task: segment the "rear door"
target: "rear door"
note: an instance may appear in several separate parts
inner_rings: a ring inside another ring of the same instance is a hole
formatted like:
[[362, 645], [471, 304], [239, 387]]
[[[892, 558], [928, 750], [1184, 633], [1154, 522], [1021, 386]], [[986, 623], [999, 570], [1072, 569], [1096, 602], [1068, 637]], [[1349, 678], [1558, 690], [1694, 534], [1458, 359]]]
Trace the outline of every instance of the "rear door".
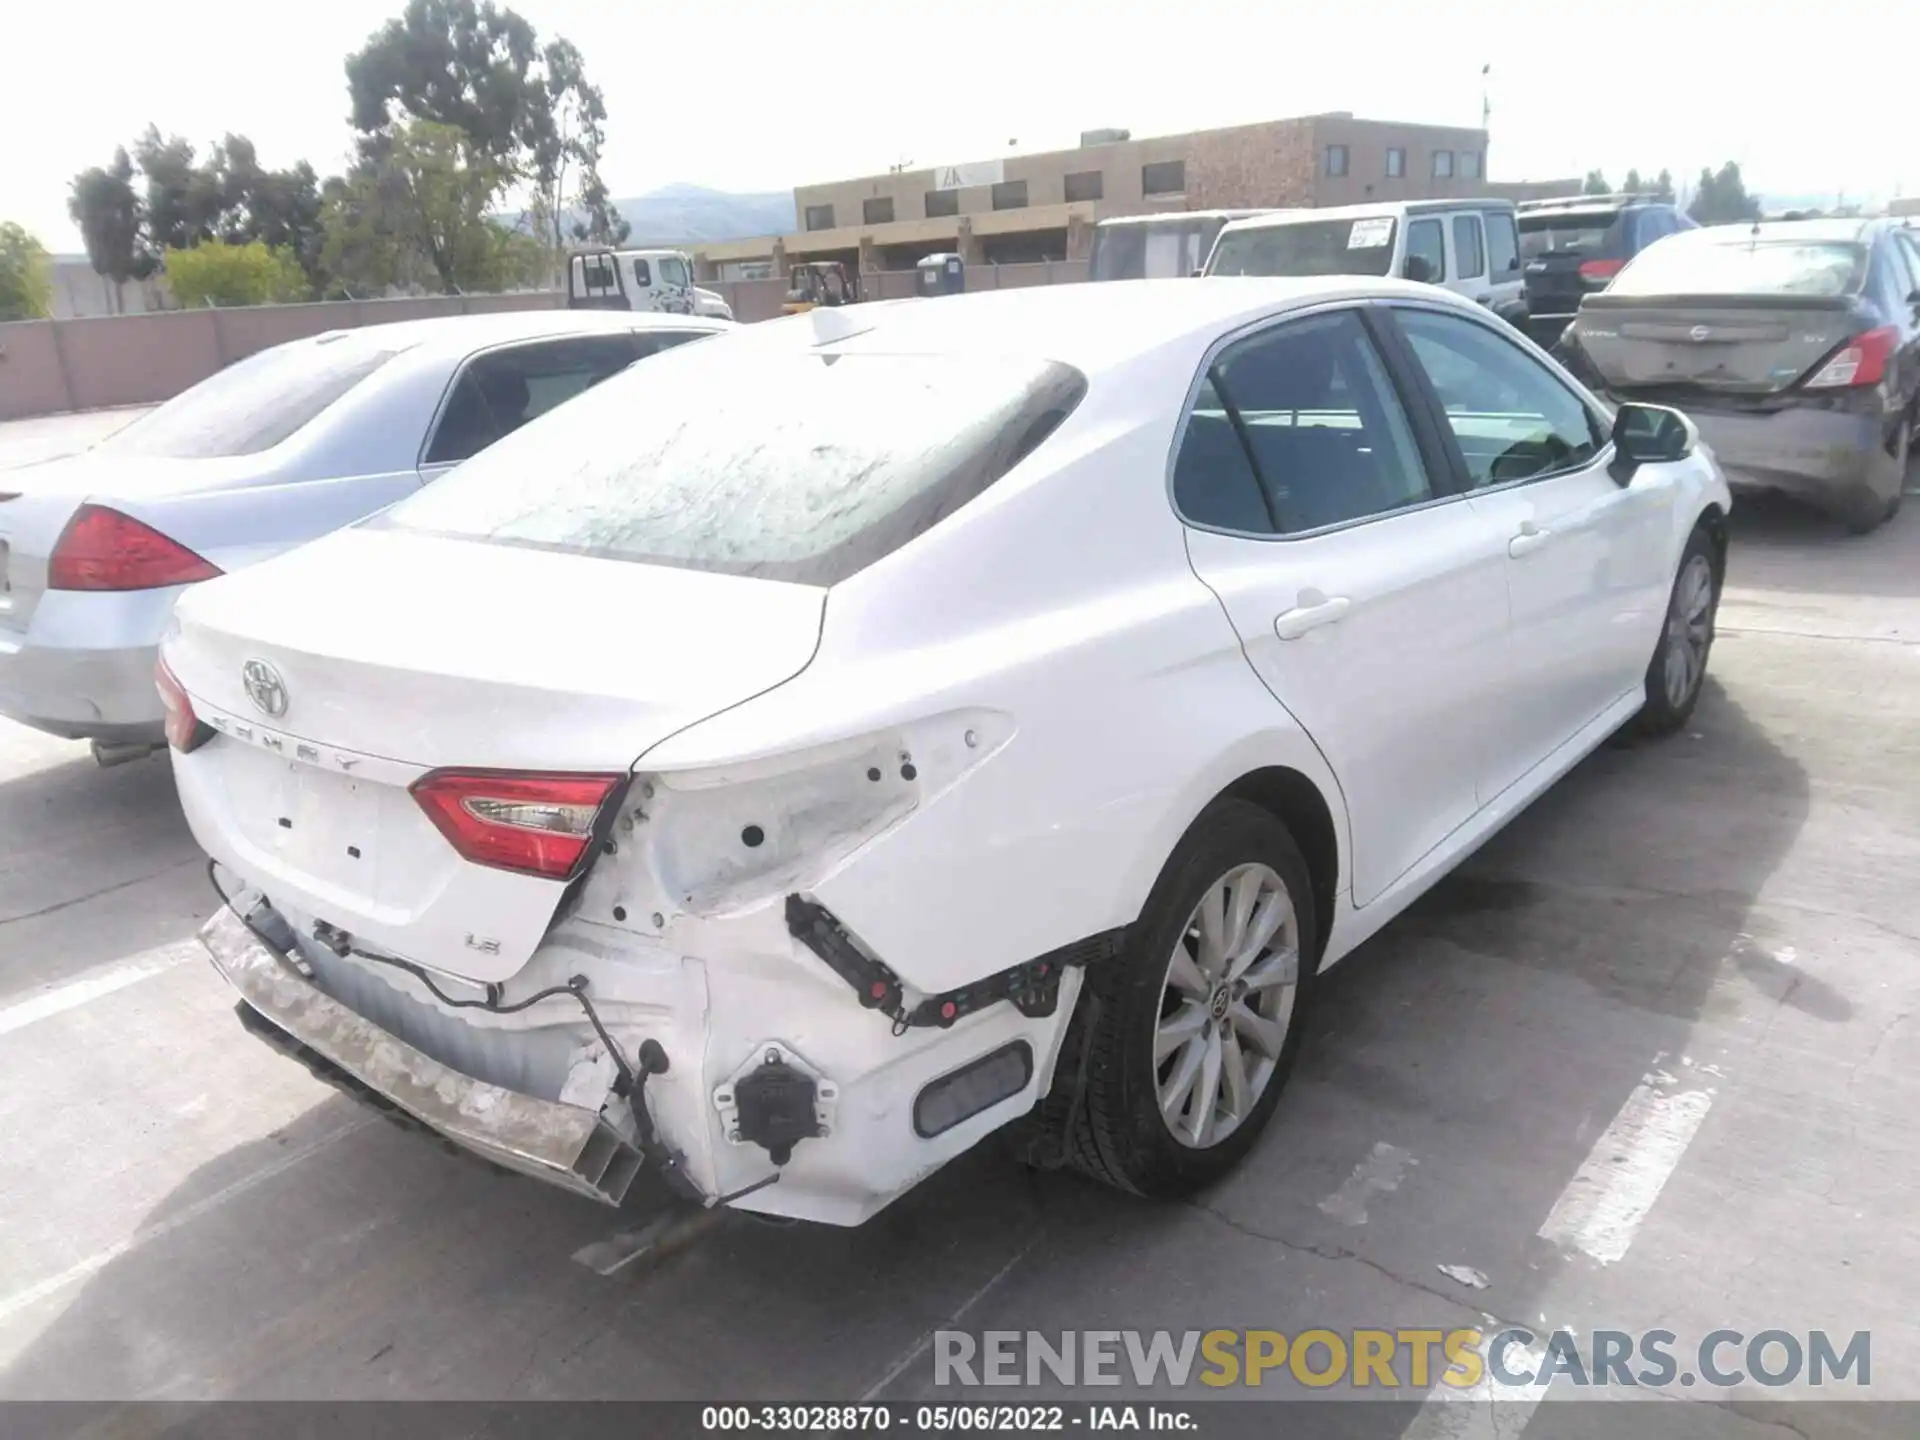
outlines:
[[1226, 342], [1212, 357], [1182, 427], [1172, 482], [1195, 571], [1220, 599], [1261, 679], [1318, 744], [1338, 777], [1353, 831], [1353, 902], [1368, 904], [1477, 811], [1476, 759], [1505, 702], [1507, 600], [1503, 551], [1485, 518], [1458, 499], [1433, 427], [1405, 407], [1362, 309], [1346, 307], [1273, 323]]
[[1648, 466], [1624, 489], [1607, 473], [1609, 423], [1550, 368], [1496, 324], [1453, 312], [1401, 304], [1392, 310], [1468, 479], [1470, 506], [1490, 525], [1505, 553], [1511, 632], [1507, 688], [1480, 755], [1483, 802], [1506, 789], [1640, 682], [1651, 655], [1667, 592], [1666, 549], [1678, 496], [1665, 467]]
[[1451, 214], [1446, 217], [1451, 262], [1445, 288], [1484, 305], [1491, 302], [1484, 229], [1479, 211], [1466, 211]]
[[1498, 314], [1509, 314], [1523, 298], [1525, 291], [1515, 214], [1511, 207], [1489, 208], [1482, 212], [1486, 241], [1490, 297], [1489, 302]]
[[419, 467], [421, 478], [429, 481], [555, 406], [627, 367], [644, 353], [630, 331], [595, 335], [560, 337], [489, 350], [469, 357], [455, 376], [429, 434]]

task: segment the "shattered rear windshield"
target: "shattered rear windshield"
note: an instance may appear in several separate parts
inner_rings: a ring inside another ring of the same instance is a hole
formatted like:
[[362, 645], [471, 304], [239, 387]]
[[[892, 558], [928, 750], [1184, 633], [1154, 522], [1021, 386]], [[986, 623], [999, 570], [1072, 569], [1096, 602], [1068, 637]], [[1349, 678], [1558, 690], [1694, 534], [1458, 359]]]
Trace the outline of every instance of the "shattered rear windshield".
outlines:
[[906, 543], [979, 494], [1040, 443], [1078, 403], [1087, 383], [1081, 373], [1063, 364], [988, 356], [800, 352], [725, 341], [673, 351], [610, 380], [511, 435], [369, 523], [454, 537], [818, 585], [837, 583]]

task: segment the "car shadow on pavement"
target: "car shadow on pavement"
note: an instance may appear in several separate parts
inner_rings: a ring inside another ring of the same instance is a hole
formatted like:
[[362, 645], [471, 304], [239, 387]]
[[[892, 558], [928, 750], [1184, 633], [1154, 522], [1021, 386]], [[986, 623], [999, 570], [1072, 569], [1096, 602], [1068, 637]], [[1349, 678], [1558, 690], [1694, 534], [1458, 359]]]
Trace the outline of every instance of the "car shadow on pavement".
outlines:
[[[1446, 1326], [1541, 1316], [1557, 1275], [1596, 1263], [1535, 1234], [1621, 1105], [1656, 1074], [1696, 1087], [1702, 1028], [1752, 1005], [1791, 1004], [1822, 1020], [1846, 1015], [1846, 996], [1778, 971], [1754, 903], [1807, 818], [1805, 772], [1712, 680], [1693, 724], [1668, 742], [1601, 749], [1406, 915], [1326, 977], [1299, 1072], [1265, 1136], [1234, 1175], [1190, 1204], [1149, 1204], [1061, 1175], [1028, 1175], [991, 1145], [962, 1158], [861, 1228], [773, 1227], [742, 1217], [651, 1272], [603, 1279], [568, 1257], [625, 1222], [587, 1202], [446, 1154], [332, 1097], [280, 1132], [205, 1164], [151, 1213], [127, 1250], [0, 1323], [27, 1338], [0, 1380], [0, 1398], [195, 1398], [957, 1398], [932, 1384], [932, 1330], [1139, 1328]], [[1406, 1414], [1380, 1405], [1341, 1430], [1398, 1436]], [[1474, 1266], [1490, 1284], [1472, 1291], [1436, 1273], [1438, 1264]]]
[[1743, 589], [1782, 589], [1865, 597], [1910, 598], [1920, 596], [1920, 564], [1916, 564], [1916, 499], [1873, 532], [1863, 536], [1849, 535], [1838, 521], [1783, 495], [1763, 492], [1737, 496], [1729, 521], [1730, 548], [1728, 586]]

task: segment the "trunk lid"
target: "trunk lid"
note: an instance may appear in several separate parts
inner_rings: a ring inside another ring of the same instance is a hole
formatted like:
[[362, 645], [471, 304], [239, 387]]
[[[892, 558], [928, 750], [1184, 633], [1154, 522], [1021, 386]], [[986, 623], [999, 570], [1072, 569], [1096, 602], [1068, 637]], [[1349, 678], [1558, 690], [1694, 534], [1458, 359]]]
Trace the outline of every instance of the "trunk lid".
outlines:
[[1655, 390], [1668, 394], [1753, 398], [1786, 391], [1847, 339], [1870, 326], [1849, 298], [1792, 295], [1629, 298], [1611, 293], [1587, 298], [1572, 326], [1572, 337], [1608, 389], [1624, 396]]
[[[676, 730], [787, 681], [811, 663], [827, 593], [822, 588], [383, 529], [355, 528], [187, 592], [163, 655], [203, 718], [224, 733], [174, 762], [184, 804], [200, 844], [282, 904], [348, 930], [359, 942], [470, 980], [500, 980], [515, 974], [540, 941], [567, 884], [464, 861], [406, 788], [432, 768], [624, 774], [643, 752]], [[249, 691], [246, 670], [271, 666], [272, 684]]]

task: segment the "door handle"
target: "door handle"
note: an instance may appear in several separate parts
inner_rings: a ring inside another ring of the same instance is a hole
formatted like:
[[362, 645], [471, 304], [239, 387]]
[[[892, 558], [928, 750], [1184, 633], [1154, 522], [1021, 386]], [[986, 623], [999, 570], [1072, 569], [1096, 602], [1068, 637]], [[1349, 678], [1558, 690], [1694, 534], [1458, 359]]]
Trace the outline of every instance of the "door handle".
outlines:
[[1519, 532], [1509, 541], [1509, 552], [1511, 557], [1520, 558], [1536, 551], [1546, 544], [1551, 535], [1550, 531], [1539, 527], [1531, 520], [1521, 522]]
[[1328, 598], [1318, 591], [1309, 589], [1300, 593], [1297, 605], [1276, 618], [1275, 631], [1281, 640], [1296, 639], [1319, 627], [1337, 622], [1347, 613], [1351, 602], [1345, 597]]

